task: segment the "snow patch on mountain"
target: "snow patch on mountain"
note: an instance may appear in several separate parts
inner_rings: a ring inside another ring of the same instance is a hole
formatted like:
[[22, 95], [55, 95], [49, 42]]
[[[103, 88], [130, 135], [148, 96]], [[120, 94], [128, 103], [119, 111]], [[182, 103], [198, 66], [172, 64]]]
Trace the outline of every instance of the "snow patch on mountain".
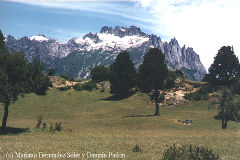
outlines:
[[101, 34], [97, 34], [97, 35], [101, 41], [97, 43], [92, 39], [87, 37], [83, 38], [74, 38], [75, 43], [76, 43], [84, 47], [87, 51], [96, 50], [102, 48], [105, 50], [110, 50], [118, 48], [122, 50], [125, 50], [131, 47], [134, 48], [141, 46], [143, 43], [148, 41], [149, 39], [148, 37], [144, 37], [136, 35], [132, 36], [119, 37], [112, 34], [100, 33]]
[[80, 38], [73, 38], [66, 42], [61, 42], [54, 39], [49, 39], [42, 35], [28, 37], [24, 37], [17, 39], [12, 36], [7, 36], [5, 41], [7, 46], [11, 52], [16, 51], [24, 52], [26, 58], [31, 62], [34, 57], [38, 57], [47, 68], [54, 68], [57, 75], [65, 74], [77, 78], [88, 78], [91, 68], [98, 64], [108, 66], [115, 61], [114, 60], [120, 52], [125, 51], [129, 52], [131, 59], [133, 62], [135, 67], [138, 68], [142, 62], [145, 54], [148, 52], [149, 48], [160, 48], [165, 55], [166, 63], [171, 70], [180, 69], [191, 79], [196, 80], [201, 80], [206, 73], [206, 71], [200, 60], [199, 55], [196, 54], [192, 48], [180, 47], [175, 37], [169, 42], [162, 42], [160, 37], [151, 34], [151, 35], [144, 33], [139, 28], [132, 26], [129, 28], [117, 26], [115, 28], [104, 26], [99, 33], [89, 33]]
[[50, 39], [48, 39], [44, 36], [40, 35], [42, 36], [33, 36], [29, 37], [30, 40], [34, 40], [42, 42], [43, 41], [48, 41]]

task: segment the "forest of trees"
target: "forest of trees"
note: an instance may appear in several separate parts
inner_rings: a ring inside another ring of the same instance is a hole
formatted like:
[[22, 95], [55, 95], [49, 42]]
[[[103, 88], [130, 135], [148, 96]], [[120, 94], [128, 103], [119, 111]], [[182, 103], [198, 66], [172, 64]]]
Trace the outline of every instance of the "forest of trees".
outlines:
[[[159, 103], [164, 100], [164, 95], [165, 91], [174, 87], [175, 87], [175, 81], [177, 77], [185, 78], [186, 77], [181, 70], [170, 71], [165, 63], [165, 56], [162, 51], [156, 48], [151, 48], [144, 57], [143, 61], [138, 70], [135, 69], [128, 52], [126, 51], [119, 53], [114, 63], [107, 67], [100, 65], [91, 69], [92, 82], [110, 81], [110, 93], [119, 97], [127, 95], [132, 92], [134, 88], [141, 92], [148, 94], [155, 103], [155, 111], [154, 116], [160, 116]], [[0, 101], [4, 106], [4, 113], [2, 121], [2, 129], [5, 129], [8, 117], [8, 110], [10, 105], [18, 100], [18, 97], [31, 92], [35, 93], [38, 95], [45, 95], [51, 83], [48, 76], [54, 76], [54, 68], [49, 69], [48, 74], [43, 73], [44, 69], [39, 60], [35, 58], [32, 62], [28, 62], [24, 57], [24, 54], [16, 52], [12, 53], [9, 52], [5, 44], [4, 37], [0, 30]], [[239, 81], [240, 75], [240, 66], [238, 58], [234, 53], [233, 48], [229, 46], [223, 46], [218, 52], [213, 63], [209, 69], [209, 73], [202, 79], [219, 90], [220, 94], [210, 101], [212, 105], [218, 106], [219, 110], [219, 116], [222, 121], [222, 128], [226, 129], [228, 120], [240, 121], [239, 113], [240, 109], [240, 105], [239, 101], [235, 101], [235, 95], [240, 93], [239, 89], [240, 89]]]
[[[164, 91], [175, 87], [175, 81], [176, 77], [187, 78], [181, 70], [177, 70], [174, 72], [168, 69], [167, 65], [165, 63], [165, 56], [162, 51], [156, 48], [152, 48], [144, 57], [143, 63], [139, 67], [138, 71], [136, 71], [128, 53], [127, 52], [123, 52], [118, 55], [114, 63], [110, 67], [98, 66], [94, 67], [91, 72], [93, 80], [100, 81], [105, 80], [109, 80], [111, 85], [110, 88], [111, 93], [120, 96], [126, 94], [130, 92], [132, 88], [137, 87], [140, 91], [145, 93], [149, 95], [151, 99], [155, 101], [155, 111], [154, 116], [160, 116], [159, 103], [164, 100]], [[225, 129], [227, 128], [227, 123], [229, 120], [238, 121], [240, 120], [239, 112], [240, 110], [240, 105], [239, 101], [235, 101], [234, 95], [239, 93], [240, 88], [239, 86], [240, 68], [239, 61], [237, 57], [234, 53], [232, 47], [228, 46], [223, 46], [218, 52], [215, 58], [213, 63], [209, 69], [209, 72], [202, 81], [206, 81], [220, 93], [210, 100], [210, 105], [219, 107], [219, 113], [218, 117], [222, 120], [222, 128]]]

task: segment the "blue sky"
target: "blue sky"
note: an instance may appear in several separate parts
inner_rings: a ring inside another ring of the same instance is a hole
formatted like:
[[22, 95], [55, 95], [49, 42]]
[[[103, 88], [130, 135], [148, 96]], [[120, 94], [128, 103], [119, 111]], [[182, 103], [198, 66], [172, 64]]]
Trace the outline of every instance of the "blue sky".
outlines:
[[[18, 38], [25, 36], [30, 36], [34, 35], [43, 34], [49, 38], [53, 38], [57, 39], [61, 41], [66, 41], [74, 37], [80, 37], [89, 32], [98, 33], [103, 26], [110, 26], [114, 27], [118, 25], [128, 27], [132, 25], [135, 25], [141, 28], [144, 32], [157, 34], [146, 26], [151, 26], [151, 24], [145, 20], [141, 20], [141, 13], [143, 17], [150, 13], [142, 13], [138, 8], [134, 2], [121, 1], [115, 2], [108, 1], [100, 2], [71, 2], [71, 5], [68, 7], [53, 7], [29, 4], [30, 3], [24, 3], [8, 1], [0, 1], [0, 27], [4, 35], [12, 35]], [[132, 8], [136, 8], [135, 16], [133, 18], [128, 14], [127, 10]], [[65, 3], [58, 2], [58, 4], [63, 4]], [[73, 5], [75, 9], [71, 8]], [[139, 19], [135, 17], [138, 17], [139, 14]]]
[[240, 0], [117, 0], [100, 0], [96, 1], [92, 0], [6, 0], [0, 0], [0, 28], [5, 35], [9, 34], [19, 38], [25, 36], [29, 36], [43, 34], [48, 38], [54, 38], [62, 41], [66, 41], [74, 37], [81, 37], [88, 32], [98, 33], [102, 26], [122, 26], [127, 27], [134, 25], [141, 28], [141, 30], [149, 34], [155, 34], [161, 37], [162, 41], [168, 41], [175, 36], [181, 46], [185, 45], [188, 47], [192, 47], [200, 57], [200, 58], [207, 70], [218, 50], [224, 45], [234, 46], [236, 55], [240, 55], [240, 24], [238, 16], [240, 12], [239, 8], [240, 4]]

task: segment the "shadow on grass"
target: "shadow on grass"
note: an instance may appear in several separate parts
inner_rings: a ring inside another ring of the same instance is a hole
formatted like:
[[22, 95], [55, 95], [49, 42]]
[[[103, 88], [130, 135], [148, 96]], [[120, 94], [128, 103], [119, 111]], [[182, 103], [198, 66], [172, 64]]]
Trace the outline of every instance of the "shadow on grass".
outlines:
[[131, 96], [136, 93], [136, 91], [132, 91], [128, 93], [123, 95], [113, 95], [109, 97], [101, 99], [101, 100], [108, 101], [117, 101], [129, 98]]
[[7, 127], [3, 130], [0, 126], [0, 135], [16, 134], [20, 134], [25, 132], [29, 132], [29, 129], [27, 128], [19, 128]]
[[221, 115], [217, 114], [219, 115], [215, 115], [214, 118], [217, 120], [221, 120], [222, 119]]
[[[230, 121], [240, 122], [240, 115], [239, 117], [229, 116], [227, 120]], [[222, 116], [219, 112], [219, 114], [214, 116], [214, 119], [218, 120], [222, 120]]]
[[153, 117], [155, 115], [127, 115], [129, 116], [124, 116], [125, 118], [130, 117]]

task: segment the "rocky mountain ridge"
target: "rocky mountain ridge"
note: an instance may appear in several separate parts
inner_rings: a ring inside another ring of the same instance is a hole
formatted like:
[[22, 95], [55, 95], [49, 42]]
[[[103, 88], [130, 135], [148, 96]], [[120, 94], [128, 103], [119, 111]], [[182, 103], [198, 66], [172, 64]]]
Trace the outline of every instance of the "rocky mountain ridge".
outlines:
[[100, 64], [108, 66], [113, 62], [119, 52], [123, 51], [128, 51], [136, 69], [137, 69], [143, 60], [143, 56], [147, 53], [150, 48], [155, 47], [162, 50], [166, 57], [166, 62], [169, 68], [173, 70], [178, 69], [182, 70], [187, 75], [189, 79], [196, 80], [201, 80], [206, 73], [206, 71], [201, 62], [199, 56], [194, 52], [193, 48], [180, 47], [175, 37], [169, 42], [162, 42], [161, 38], [155, 35], [143, 33], [137, 26], [130, 26], [129, 28], [117, 26], [115, 28], [104, 26], [99, 33], [91, 33], [87, 34], [81, 38], [73, 38], [66, 42], [60, 42], [54, 39], [47, 39], [44, 35], [25, 37], [17, 39], [10, 35], [6, 37], [6, 44], [10, 51], [18, 51], [23, 52], [28, 60], [30, 61], [34, 58], [39, 58], [46, 68], [55, 68], [56, 74], [65, 74], [70, 77], [79, 78], [85, 78], [89, 77], [90, 69], [96, 65], [100, 65]]

